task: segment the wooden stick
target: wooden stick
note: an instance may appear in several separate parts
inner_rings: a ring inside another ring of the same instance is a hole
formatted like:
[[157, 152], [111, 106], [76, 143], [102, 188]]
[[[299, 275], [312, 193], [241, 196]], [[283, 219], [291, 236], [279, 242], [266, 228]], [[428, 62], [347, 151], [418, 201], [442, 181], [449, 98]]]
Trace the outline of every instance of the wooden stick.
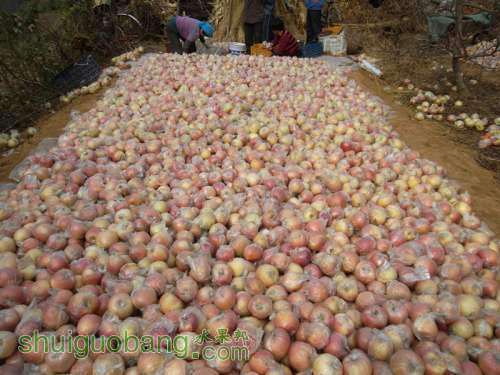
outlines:
[[390, 26], [394, 26], [403, 23], [403, 21], [399, 20], [393, 20], [389, 21], [385, 21], [376, 23], [363, 23], [351, 24], [341, 23], [340, 25], [344, 26], [355, 27], [360, 27], [373, 28]]

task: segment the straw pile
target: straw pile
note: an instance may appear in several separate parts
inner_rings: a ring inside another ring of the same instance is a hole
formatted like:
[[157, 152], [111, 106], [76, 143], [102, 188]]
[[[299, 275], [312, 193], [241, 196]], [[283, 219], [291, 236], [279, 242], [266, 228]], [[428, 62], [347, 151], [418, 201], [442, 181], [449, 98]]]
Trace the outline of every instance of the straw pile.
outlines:
[[[244, 1], [240, 0], [215, 0], [213, 5], [212, 20], [216, 28], [215, 39], [222, 41], [244, 41], [243, 22]], [[285, 2], [284, 0], [276, 0], [276, 15], [282, 18], [287, 29], [298, 38], [303, 38], [305, 33], [306, 11], [302, 0], [289, 0]]]
[[[210, 18], [216, 29], [214, 40], [219, 41], [244, 41], [243, 22], [244, 0], [197, 0], [147, 0], [154, 4], [153, 8], [157, 9], [163, 20], [177, 13], [184, 14], [200, 19]], [[333, 22], [366, 24], [366, 23], [400, 19], [401, 14], [409, 13], [414, 14], [418, 13], [418, 7], [409, 0], [386, 0], [381, 8], [375, 9], [364, 0], [337, 0], [333, 1], [325, 1], [325, 15], [331, 15], [324, 20], [329, 24]], [[276, 15], [283, 19], [286, 28], [299, 39], [303, 40], [305, 36], [306, 12], [303, 0], [276, 0]]]

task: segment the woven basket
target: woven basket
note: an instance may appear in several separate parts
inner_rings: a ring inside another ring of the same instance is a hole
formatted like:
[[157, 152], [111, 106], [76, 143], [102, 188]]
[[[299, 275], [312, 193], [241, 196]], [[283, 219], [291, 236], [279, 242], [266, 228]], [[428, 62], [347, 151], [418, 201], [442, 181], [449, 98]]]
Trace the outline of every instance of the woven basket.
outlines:
[[262, 56], [267, 57], [271, 57], [272, 55], [272, 51], [264, 47], [263, 44], [256, 44], [251, 47], [251, 55]]
[[333, 25], [335, 26], [327, 27], [322, 29], [322, 35], [339, 35], [343, 30], [344, 29], [342, 25]]
[[485, 149], [479, 150], [477, 156], [477, 160], [480, 165], [487, 169], [494, 171], [498, 173], [500, 172], [500, 149], [490, 147]]
[[489, 147], [478, 151], [476, 159], [479, 164], [484, 168], [488, 169], [491, 171], [495, 172], [495, 178], [500, 179], [500, 148], [496, 147]]

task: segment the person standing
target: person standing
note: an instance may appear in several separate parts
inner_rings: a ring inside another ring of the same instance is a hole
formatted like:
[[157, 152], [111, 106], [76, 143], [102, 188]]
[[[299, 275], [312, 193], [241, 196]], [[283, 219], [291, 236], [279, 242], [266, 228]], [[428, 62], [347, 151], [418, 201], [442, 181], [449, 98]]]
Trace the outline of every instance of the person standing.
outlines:
[[273, 16], [275, 5], [275, 1], [277, 0], [264, 0], [264, 4], [263, 5], [264, 9], [263, 28], [263, 41], [270, 42], [273, 40], [272, 26]]
[[307, 39], [307, 43], [317, 42], [321, 31], [321, 10], [324, 4], [324, 0], [306, 0], [305, 4], [307, 9], [307, 20], [306, 25]]
[[262, 28], [264, 13], [263, 0], [245, 0], [244, 9], [244, 26], [245, 42], [247, 50], [247, 53], [250, 53], [251, 48], [254, 44], [262, 42]]
[[200, 39], [200, 41], [205, 45], [205, 41], [204, 37], [212, 37], [214, 32], [212, 25], [210, 23], [201, 21], [190, 17], [178, 16], [174, 16], [166, 23], [165, 32], [169, 40], [171, 51], [169, 52], [178, 53], [192, 53], [196, 52], [196, 40]]

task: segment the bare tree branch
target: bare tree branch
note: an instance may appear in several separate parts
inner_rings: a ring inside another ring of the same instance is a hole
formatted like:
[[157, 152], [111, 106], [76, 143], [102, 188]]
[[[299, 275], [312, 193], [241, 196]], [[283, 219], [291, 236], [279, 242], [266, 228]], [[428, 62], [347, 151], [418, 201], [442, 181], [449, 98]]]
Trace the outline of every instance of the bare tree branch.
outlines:
[[500, 13], [500, 11], [487, 8], [479, 4], [466, 2], [464, 5], [465, 6], [481, 10], [486, 12], [493, 13]]

